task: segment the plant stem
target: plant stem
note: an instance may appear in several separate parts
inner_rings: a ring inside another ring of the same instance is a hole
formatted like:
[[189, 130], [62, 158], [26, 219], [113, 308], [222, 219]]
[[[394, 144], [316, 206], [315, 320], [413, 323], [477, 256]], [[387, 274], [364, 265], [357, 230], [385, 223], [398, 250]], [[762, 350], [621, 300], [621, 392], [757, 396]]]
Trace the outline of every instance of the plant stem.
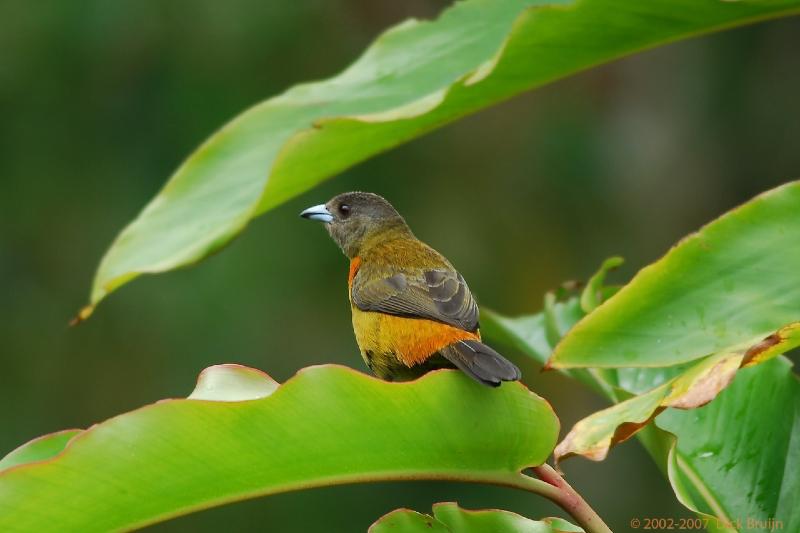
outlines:
[[612, 533], [610, 528], [606, 525], [600, 517], [576, 491], [570, 486], [558, 472], [546, 463], [531, 469], [537, 478], [520, 473], [510, 484], [515, 487], [523, 489], [540, 495], [549, 499], [558, 505], [565, 511], [588, 533]]

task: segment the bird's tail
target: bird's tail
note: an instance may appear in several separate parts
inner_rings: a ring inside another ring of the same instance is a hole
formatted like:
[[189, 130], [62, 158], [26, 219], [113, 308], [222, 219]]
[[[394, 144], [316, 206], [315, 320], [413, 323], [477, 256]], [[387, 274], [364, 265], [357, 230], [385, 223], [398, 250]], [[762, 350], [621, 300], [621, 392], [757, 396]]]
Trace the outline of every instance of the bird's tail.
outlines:
[[496, 387], [500, 385], [502, 381], [515, 381], [521, 379], [521, 372], [516, 366], [487, 345], [475, 340], [462, 340], [447, 346], [440, 350], [440, 354], [452, 363], [459, 369], [477, 381], [485, 385]]

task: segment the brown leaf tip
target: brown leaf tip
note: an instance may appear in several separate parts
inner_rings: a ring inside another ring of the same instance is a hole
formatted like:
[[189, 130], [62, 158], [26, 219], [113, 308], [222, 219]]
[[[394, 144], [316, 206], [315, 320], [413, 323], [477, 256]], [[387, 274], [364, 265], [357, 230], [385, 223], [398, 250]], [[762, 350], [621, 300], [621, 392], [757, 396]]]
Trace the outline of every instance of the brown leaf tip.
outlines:
[[778, 344], [783, 340], [779, 333], [772, 333], [756, 344], [750, 347], [745, 353], [741, 366], [745, 366], [760, 354]]
[[69, 326], [73, 327], [81, 323], [90, 317], [94, 309], [92, 305], [87, 305], [80, 310], [76, 316], [72, 318], [69, 322]]

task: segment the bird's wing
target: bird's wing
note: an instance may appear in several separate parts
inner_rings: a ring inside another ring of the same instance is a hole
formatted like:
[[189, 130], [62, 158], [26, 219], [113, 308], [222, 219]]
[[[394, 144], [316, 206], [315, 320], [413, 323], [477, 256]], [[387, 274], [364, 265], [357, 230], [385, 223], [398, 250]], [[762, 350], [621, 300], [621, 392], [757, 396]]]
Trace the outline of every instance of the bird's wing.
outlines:
[[463, 277], [457, 271], [445, 269], [429, 269], [416, 274], [399, 273], [390, 277], [368, 280], [363, 276], [356, 275], [353, 283], [351, 296], [353, 304], [363, 311], [374, 311], [400, 316], [432, 319], [468, 331], [474, 331], [478, 329], [479, 310]]

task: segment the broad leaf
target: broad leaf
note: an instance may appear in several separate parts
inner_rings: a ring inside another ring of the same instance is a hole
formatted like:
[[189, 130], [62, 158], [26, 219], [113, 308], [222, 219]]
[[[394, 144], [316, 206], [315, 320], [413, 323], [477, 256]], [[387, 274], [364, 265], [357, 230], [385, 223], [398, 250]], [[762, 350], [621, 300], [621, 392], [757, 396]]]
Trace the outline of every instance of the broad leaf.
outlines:
[[599, 306], [605, 298], [605, 280], [608, 272], [622, 265], [624, 261], [622, 257], [616, 256], [605, 260], [598, 271], [590, 278], [581, 294], [580, 301], [582, 311], [588, 314]]
[[550, 361], [551, 366], [559, 368], [590, 367], [644, 367], [669, 366], [745, 345], [753, 339], [763, 338], [786, 325], [800, 320], [800, 248], [797, 244], [800, 231], [800, 182], [792, 182], [761, 195], [724, 215], [683, 240], [658, 261], [640, 271], [629, 284], [575, 326], [558, 345]]
[[656, 419], [656, 425], [678, 436], [669, 458], [669, 477], [681, 502], [691, 509], [721, 518], [720, 525], [731, 525], [741, 531], [800, 531], [800, 389], [800, 382], [792, 370], [791, 362], [781, 357], [739, 372], [735, 380], [717, 399], [706, 406], [693, 411], [667, 410]]
[[[739, 370], [736, 378], [714, 401], [703, 407], [691, 410], [667, 409], [655, 419], [655, 426], [651, 425], [637, 435], [656, 463], [663, 468], [679, 500], [690, 509], [702, 513], [709, 528], [717, 530], [729, 529], [745, 530], [750, 517], [750, 531], [770, 531], [769, 518], [779, 519], [787, 532], [800, 528], [800, 508], [796, 504], [800, 496], [800, 454], [800, 383], [787, 358], [779, 357], [760, 365]], [[688, 365], [663, 368], [575, 369], [560, 370], [588, 384], [614, 402], [620, 402], [664, 384], [683, 372]], [[482, 324], [485, 338], [490, 341], [510, 344], [540, 363], [548, 359], [547, 346], [542, 341], [545, 335], [543, 313], [515, 318], [490, 313], [488, 322], [482, 309]], [[558, 314], [563, 318], [572, 317], [576, 323], [580, 314], [577, 297], [557, 305], [566, 312]], [[569, 327], [569, 320], [561, 323]]]
[[[558, 433], [558, 421], [548, 403], [516, 382], [492, 390], [479, 386], [457, 371], [437, 371], [410, 383], [387, 383], [339, 366], [323, 366], [304, 369], [277, 389], [270, 377], [244, 367], [227, 365], [206, 371], [193, 397], [207, 398], [166, 400], [105, 421], [73, 437], [63, 452], [46, 460], [0, 471], [0, 530], [44, 531], [56, 524], [63, 530], [102, 531], [133, 528], [222, 503], [303, 488], [376, 480], [441, 479], [510, 484], [520, 480], [522, 468], [543, 463], [553, 449]], [[257, 399], [234, 401], [244, 388], [244, 397]]]
[[370, 526], [367, 533], [412, 533], [420, 531], [426, 531], [434, 533], [451, 533], [450, 529], [444, 524], [432, 516], [407, 509], [397, 509], [385, 515]]
[[268, 396], [280, 387], [278, 383], [265, 373], [259, 370], [235, 364], [223, 364], [210, 367], [201, 372], [194, 390], [187, 399], [226, 401], [235, 401], [252, 400]]
[[254, 217], [307, 190], [328, 177], [364, 159], [511, 96], [587, 68], [664, 43], [738, 25], [796, 13], [800, 8], [799, 0], [767, 0], [756, 2], [722, 2], [718, 0], [650, 0], [643, 2], [588, 0], [572, 3], [554, 0], [469, 0], [456, 3], [433, 22], [407, 21], [384, 33], [355, 63], [331, 80], [297, 86], [244, 112], [213, 135], [179, 167], [168, 183], [117, 238], [102, 260], [94, 281], [90, 302], [78, 318], [87, 318], [96, 304], [110, 292], [144, 273], [161, 272], [196, 262], [230, 241]]
[[[617, 287], [603, 285], [609, 272], [623, 263], [622, 258], [613, 257], [604, 261], [598, 270], [586, 284], [579, 297], [569, 297], [569, 292], [581, 284], [574, 282], [566, 283], [556, 291], [549, 291], [544, 298], [544, 311], [534, 315], [515, 317], [506, 317], [492, 310], [485, 308], [481, 308], [481, 329], [483, 336], [495, 342], [506, 344], [516, 348], [545, 367], [556, 345], [570, 329], [592, 309], [616, 293]], [[602, 369], [575, 369], [561, 371], [580, 381], [613, 400], [617, 399], [613, 388], [617, 383], [616, 371]], [[567, 298], [560, 301], [559, 296]]]
[[[795, 511], [800, 489], [800, 457], [796, 452], [800, 436], [800, 385], [786, 358], [777, 358], [757, 366], [740, 370], [737, 377], [718, 399], [703, 407], [691, 410], [667, 409], [655, 421], [671, 434], [652, 425], [638, 435], [648, 451], [668, 475], [674, 491], [684, 505], [703, 514], [709, 529], [720, 530], [733, 526], [740, 530], [766, 531], [777, 528], [775, 520], [780, 520], [784, 530], [791, 531], [800, 528], [800, 512]], [[632, 397], [634, 401], [649, 402], [651, 407], [660, 410], [659, 403], [668, 398], [678, 401], [687, 399], [673, 384], [693, 366], [704, 366], [702, 362], [659, 368], [575, 368], [561, 371], [588, 384], [616, 403]], [[547, 322], [557, 323], [560, 334], [566, 332], [585, 315], [576, 297], [551, 306], [548, 321], [543, 313], [515, 318], [504, 317], [495, 313], [482, 312], [484, 336], [490, 341], [511, 344], [540, 363], [546, 362], [554, 345], [547, 340]], [[741, 364], [754, 365], [797, 343], [797, 328], [790, 327], [756, 342], [745, 343], [735, 355], [733, 371]], [[732, 376], [730, 370], [716, 375], [712, 382], [719, 384]], [[695, 387], [698, 383], [689, 381], [689, 388], [707, 392], [715, 387]], [[639, 420], [652, 418], [653, 410], [645, 408]], [[656, 403], [647, 393], [655, 388], [659, 396]], [[664, 391], [677, 391], [676, 396], [661, 396]], [[645, 398], [639, 401], [634, 394], [644, 394]], [[704, 399], [696, 396], [693, 403]]]
[[554, 454], [557, 461], [570, 456], [579, 455], [597, 461], [605, 459], [610, 447], [631, 437], [666, 408], [693, 409], [705, 405], [715, 398], [734, 378], [740, 367], [751, 365], [753, 361], [762, 362], [800, 345], [800, 322], [779, 330], [765, 340], [756, 340], [746, 349], [728, 351], [705, 358], [681, 371], [677, 376], [650, 391], [628, 399], [579, 421], [556, 448]]
[[[549, 311], [515, 317], [508, 317], [486, 308], [481, 308], [481, 329], [483, 337], [490, 343], [504, 344], [513, 347], [543, 366], [547, 363], [554, 347], [547, 338], [547, 322], [555, 323], [563, 336], [566, 332], [585, 316], [578, 297], [573, 297], [552, 303]], [[677, 375], [683, 370], [683, 366], [659, 368], [627, 368], [601, 369], [589, 368], [559, 369], [559, 371], [585, 384], [615, 403], [630, 394], [619, 395], [620, 391], [639, 394], [663, 383]]]
[[23, 464], [31, 463], [49, 459], [62, 452], [70, 440], [76, 435], [82, 432], [82, 430], [76, 429], [69, 429], [45, 435], [27, 442], [9, 453], [0, 460], [0, 471], [9, 468]]
[[585, 530], [559, 518], [546, 518], [539, 521], [532, 520], [512, 512], [500, 510], [479, 510], [475, 511], [462, 509], [455, 502], [434, 504], [432, 516], [405, 509], [395, 510], [382, 517], [369, 528], [369, 533], [420, 533], [424, 532], [475, 533], [581, 533]]

